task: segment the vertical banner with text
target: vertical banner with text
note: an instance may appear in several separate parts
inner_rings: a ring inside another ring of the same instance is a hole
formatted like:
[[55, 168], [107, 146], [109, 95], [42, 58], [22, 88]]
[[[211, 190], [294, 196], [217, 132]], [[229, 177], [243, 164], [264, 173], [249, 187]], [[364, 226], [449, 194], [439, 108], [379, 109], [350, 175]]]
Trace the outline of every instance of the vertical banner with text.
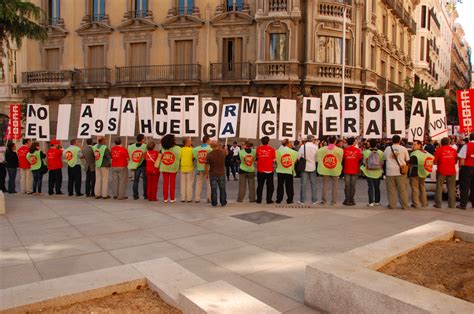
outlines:
[[10, 140], [20, 140], [21, 138], [21, 105], [19, 104], [11, 104], [9, 109], [9, 119], [7, 135], [7, 139]]
[[471, 133], [474, 129], [474, 89], [469, 90], [458, 90], [457, 93], [458, 112], [459, 122], [459, 129], [460, 133]]

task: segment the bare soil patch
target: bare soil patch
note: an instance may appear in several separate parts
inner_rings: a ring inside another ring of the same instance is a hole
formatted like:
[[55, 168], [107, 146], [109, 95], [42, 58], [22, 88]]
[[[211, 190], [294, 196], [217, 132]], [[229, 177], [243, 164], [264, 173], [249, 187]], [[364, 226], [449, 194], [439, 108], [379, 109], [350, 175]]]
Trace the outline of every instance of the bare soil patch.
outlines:
[[171, 314], [181, 314], [181, 311], [169, 305], [162, 300], [157, 293], [147, 288], [119, 294], [116, 294], [105, 297], [72, 304], [68, 306], [46, 308], [40, 311], [33, 313], [60, 313], [64, 314], [81, 313], [138, 313]]
[[470, 242], [466, 242], [458, 239], [454, 239], [450, 241], [438, 241], [428, 244], [394, 260], [380, 268], [378, 271], [437, 291], [474, 303], [474, 243]]

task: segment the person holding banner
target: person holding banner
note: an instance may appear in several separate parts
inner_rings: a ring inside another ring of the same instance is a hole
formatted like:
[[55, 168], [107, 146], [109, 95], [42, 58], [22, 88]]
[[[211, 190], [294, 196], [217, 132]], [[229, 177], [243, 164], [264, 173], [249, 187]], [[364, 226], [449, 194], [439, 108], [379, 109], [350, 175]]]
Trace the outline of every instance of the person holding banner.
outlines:
[[184, 138], [183, 145], [181, 152], [180, 169], [180, 174], [181, 202], [192, 202], [193, 196], [194, 171], [194, 164], [193, 149], [191, 145], [191, 138]]
[[83, 152], [84, 160], [85, 164], [84, 165], [86, 173], [85, 184], [85, 193], [86, 197], [95, 197], [96, 170], [96, 166], [95, 157], [93, 149], [93, 142], [92, 138], [88, 138], [86, 141], [87, 146], [83, 148]]
[[466, 210], [468, 201], [473, 199], [469, 196], [474, 192], [472, 185], [474, 185], [474, 133], [471, 133], [469, 137], [469, 142], [462, 147], [458, 155], [460, 159], [460, 164], [461, 168], [459, 174], [460, 188], [461, 192], [459, 205], [455, 207], [459, 209]]
[[336, 137], [330, 136], [328, 139], [328, 146], [325, 146], [319, 149], [317, 155], [318, 166], [317, 170], [319, 175], [323, 176], [323, 182], [322, 197], [321, 204], [326, 204], [327, 198], [326, 199], [329, 184], [331, 184], [332, 196], [331, 205], [337, 205], [338, 184], [337, 186], [339, 176], [341, 175], [342, 169], [343, 149], [336, 146]]
[[370, 139], [369, 143], [370, 147], [363, 152], [363, 164], [360, 168], [367, 179], [368, 191], [369, 207], [380, 206], [380, 181], [383, 174], [383, 170], [384, 156], [383, 152], [377, 148], [377, 139]]
[[431, 174], [432, 170], [433, 163], [434, 157], [429, 153], [423, 150], [423, 145], [421, 141], [415, 140], [413, 143], [413, 150], [410, 156], [410, 162], [409, 160], [410, 168], [409, 175], [412, 192], [412, 203], [411, 207], [418, 208], [421, 203], [421, 207], [427, 207], [427, 196], [425, 184], [425, 179]]
[[276, 161], [277, 169], [276, 167], [277, 179], [277, 194], [276, 203], [279, 204], [283, 201], [284, 189], [286, 190], [287, 198], [287, 204], [292, 204], [293, 202], [294, 193], [293, 178], [295, 174], [295, 170], [294, 170], [296, 161], [298, 158], [298, 152], [292, 148], [292, 144], [287, 138], [282, 142], [282, 146], [276, 152]]
[[62, 195], [61, 189], [62, 181], [62, 165], [63, 167], [62, 158], [63, 152], [61, 148], [61, 142], [56, 140], [50, 140], [50, 148], [46, 154], [47, 161], [49, 174], [48, 181], [48, 194], [53, 195], [55, 191], [57, 195]]
[[77, 145], [77, 140], [73, 138], [70, 142], [70, 146], [64, 151], [63, 156], [68, 166], [68, 195], [73, 197], [75, 189], [76, 196], [82, 196], [81, 189], [81, 182], [82, 178], [81, 167], [82, 166], [81, 159], [83, 158], [83, 154], [81, 150]]
[[442, 201], [443, 187], [445, 180], [447, 185], [448, 195], [448, 204], [449, 208], [455, 208], [456, 204], [456, 166], [458, 154], [456, 149], [455, 149], [449, 145], [450, 139], [446, 137], [441, 140], [441, 146], [436, 150], [434, 158], [434, 164], [437, 165], [435, 200], [434, 208], [442, 208]]
[[359, 174], [359, 168], [360, 160], [363, 158], [360, 149], [356, 145], [354, 136], [347, 139], [347, 146], [348, 147], [344, 148], [343, 159], [344, 164], [343, 169], [345, 185], [345, 199], [342, 205], [351, 206], [356, 205], [355, 200], [356, 187], [357, 181]]
[[179, 169], [181, 153], [181, 147], [176, 145], [175, 136], [172, 134], [167, 134], [162, 138], [161, 143], [162, 147], [161, 152], [161, 156], [160, 171], [163, 176], [163, 193], [164, 203], [175, 203], [175, 191], [176, 175]]
[[206, 183], [207, 202], [210, 203], [211, 199], [211, 190], [209, 178], [205, 176], [205, 166], [207, 154], [212, 150], [209, 145], [210, 141], [209, 136], [205, 135], [202, 139], [202, 144], [198, 146], [193, 149], [193, 156], [196, 161], [197, 177], [195, 189], [194, 201], [199, 204], [202, 191], [202, 187], [204, 182]]
[[253, 148], [253, 144], [249, 142], [245, 142], [244, 147], [239, 152], [239, 158], [240, 162], [239, 171], [239, 186], [237, 202], [243, 202], [246, 192], [246, 188], [247, 182], [249, 189], [249, 202], [255, 202], [256, 193], [255, 190], [255, 163], [256, 153]]
[[147, 189], [147, 197], [148, 201], [158, 201], [157, 195], [158, 189], [158, 184], [160, 173], [159, 166], [161, 162], [160, 159], [161, 157], [158, 151], [155, 150], [155, 142], [152, 141], [147, 144], [147, 150], [145, 156], [146, 167]]
[[31, 170], [33, 175], [33, 195], [42, 195], [42, 182], [44, 171], [43, 165], [43, 160], [46, 156], [40, 149], [40, 145], [38, 142], [34, 142], [31, 146], [28, 155], [27, 153], [27, 158], [29, 161], [31, 166]]
[[268, 136], [264, 136], [261, 140], [262, 145], [258, 146], [256, 150], [257, 164], [257, 203], [262, 203], [262, 195], [264, 186], [266, 183], [266, 201], [268, 205], [274, 203], [272, 199], [274, 188], [273, 176], [274, 168], [274, 162], [276, 158], [276, 152], [274, 148], [269, 145], [270, 140]]
[[220, 203], [223, 207], [227, 205], [226, 185], [225, 174], [225, 158], [229, 151], [224, 148], [220, 148], [218, 141], [212, 141], [211, 144], [212, 151], [207, 155], [206, 160], [206, 166], [205, 175], [209, 177], [211, 182], [211, 203], [213, 207], [216, 207], [218, 203], [217, 195], [217, 191], [219, 188], [219, 199]]
[[300, 162], [304, 162], [304, 168], [301, 174], [301, 182], [300, 197], [299, 204], [304, 204], [306, 197], [306, 189], [308, 180], [309, 180], [311, 191], [311, 202], [316, 205], [317, 199], [316, 180], [317, 176], [316, 169], [316, 164], [318, 149], [318, 147], [315, 143], [315, 137], [312, 135], [308, 135], [304, 144], [300, 147], [298, 152], [299, 154], [298, 159], [299, 157]]
[[105, 137], [100, 137], [97, 144], [93, 146], [93, 149], [95, 158], [96, 180], [94, 190], [96, 199], [109, 199], [110, 197], [108, 194], [109, 172], [111, 164], [111, 157], [110, 152], [108, 148], [105, 144]]
[[17, 154], [16, 149], [16, 144], [10, 141], [7, 145], [7, 149], [5, 153], [6, 166], [8, 174], [8, 192], [9, 194], [13, 194], [17, 193], [15, 185], [17, 170], [19, 163]]
[[392, 138], [392, 144], [387, 146], [384, 152], [384, 158], [386, 162], [386, 185], [388, 200], [388, 209], [395, 209], [397, 204], [397, 195], [398, 195], [400, 203], [403, 209], [408, 209], [408, 198], [407, 163], [409, 160], [409, 155], [407, 149], [401, 145], [401, 139], [399, 135], [394, 135]]
[[114, 143], [115, 141], [115, 146], [111, 150], [111, 155], [112, 163], [111, 161], [112, 184], [112, 194], [114, 199], [122, 200], [127, 199], [126, 192], [128, 180], [128, 173], [127, 166], [129, 161], [129, 157], [128, 150], [122, 146], [122, 142], [120, 137], [116, 137]]
[[133, 170], [134, 172], [133, 192], [133, 196], [134, 200], [139, 199], [139, 193], [138, 188], [140, 177], [142, 177], [143, 181], [143, 188], [144, 198], [147, 199], [147, 190], [146, 173], [145, 169], [146, 163], [144, 158], [146, 150], [145, 139], [144, 134], [138, 134], [136, 137], [137, 142], [128, 146], [128, 152], [130, 157], [128, 165], [128, 169]]
[[19, 161], [20, 175], [20, 193], [32, 194], [32, 177], [31, 166], [29, 162], [26, 157], [29, 151], [31, 144], [31, 139], [23, 139], [23, 145], [18, 149], [17, 153]]

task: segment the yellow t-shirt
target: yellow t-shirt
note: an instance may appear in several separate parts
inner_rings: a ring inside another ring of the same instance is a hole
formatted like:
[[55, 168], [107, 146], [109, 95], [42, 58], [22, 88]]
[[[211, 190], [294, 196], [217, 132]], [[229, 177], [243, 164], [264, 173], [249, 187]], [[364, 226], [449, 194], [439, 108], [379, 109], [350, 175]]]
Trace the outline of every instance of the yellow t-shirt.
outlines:
[[181, 172], [191, 172], [194, 170], [193, 155], [193, 151], [192, 147], [183, 147], [181, 151], [181, 163], [180, 161], [181, 167]]

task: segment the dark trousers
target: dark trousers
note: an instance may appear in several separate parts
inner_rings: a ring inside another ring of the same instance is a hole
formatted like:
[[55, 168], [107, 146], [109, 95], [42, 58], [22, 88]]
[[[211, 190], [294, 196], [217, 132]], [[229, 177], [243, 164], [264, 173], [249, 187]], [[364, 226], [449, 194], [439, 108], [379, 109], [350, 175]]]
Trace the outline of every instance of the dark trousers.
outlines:
[[41, 193], [42, 191], [42, 185], [43, 173], [41, 173], [41, 170], [37, 169], [39, 170], [32, 170], [33, 178], [33, 193]]
[[234, 159], [226, 159], [225, 165], [226, 167], [226, 176], [229, 181], [230, 177], [230, 173], [232, 173], [234, 179], [236, 179], [236, 172], [238, 171], [238, 167], [235, 166], [235, 164]]
[[356, 187], [358, 176], [358, 174], [346, 174], [344, 175], [345, 185], [345, 202], [349, 204], [355, 204], [355, 199]]
[[71, 197], [74, 193], [74, 189], [75, 191], [77, 196], [81, 196], [81, 183], [82, 179], [81, 166], [79, 165], [75, 165], [77, 166], [71, 167], [68, 166], [68, 193]]
[[57, 194], [61, 194], [62, 176], [62, 169], [56, 169], [54, 170], [50, 170], [49, 172], [48, 185], [48, 192], [51, 196], [54, 192]]
[[95, 196], [95, 186], [96, 176], [95, 171], [92, 171], [88, 169], [86, 171], [85, 188], [85, 192], [86, 196]]
[[462, 166], [459, 173], [460, 198], [460, 206], [465, 207], [467, 206], [468, 201], [473, 201], [474, 181], [474, 167]]
[[8, 193], [16, 193], [15, 184], [16, 177], [17, 173], [17, 168], [7, 168], [8, 176]]
[[376, 179], [371, 178], [367, 178], [368, 188], [369, 204], [378, 203], [380, 203], [380, 178]]
[[211, 176], [210, 178], [211, 192], [211, 202], [212, 206], [217, 206], [218, 201], [217, 198], [217, 191], [219, 188], [219, 195], [220, 203], [223, 207], [227, 204], [226, 195], [226, 188], [225, 177], [223, 176]]
[[6, 167], [5, 163], [1, 163], [0, 166], [0, 190], [4, 192], [8, 191], [7, 190], [5, 186], [6, 176]]
[[138, 199], [139, 197], [139, 193], [138, 189], [140, 177], [142, 177], [143, 183], [143, 194], [145, 199], [147, 199], [147, 179], [145, 169], [145, 167], [140, 167], [136, 169], [135, 169], [134, 173], [133, 190], [133, 195], [134, 199]]
[[266, 183], [266, 193], [267, 191], [266, 199], [267, 203], [271, 203], [274, 190], [273, 173], [268, 173], [258, 172], [257, 175], [257, 202], [260, 203], [262, 202], [262, 195], [264, 186]]
[[291, 174], [279, 173], [277, 175], [277, 196], [276, 201], [277, 203], [281, 203], [283, 199], [284, 193], [284, 189], [286, 190], [287, 198], [287, 202], [288, 204], [293, 203], [294, 192], [293, 181], [293, 175]]

